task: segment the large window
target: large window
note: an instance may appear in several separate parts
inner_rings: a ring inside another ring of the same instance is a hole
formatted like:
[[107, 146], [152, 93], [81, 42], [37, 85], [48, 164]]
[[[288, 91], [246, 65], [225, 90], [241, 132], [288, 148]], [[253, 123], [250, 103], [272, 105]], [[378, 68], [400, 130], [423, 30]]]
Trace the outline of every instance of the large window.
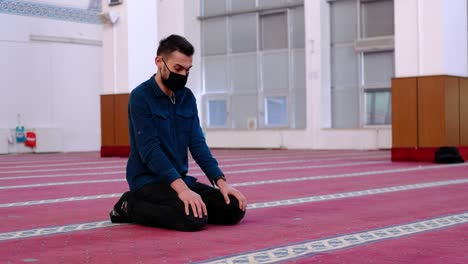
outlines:
[[356, 128], [360, 127], [391, 124], [391, 96], [390, 91], [391, 79], [394, 75], [394, 19], [393, 0], [336, 0], [330, 1], [331, 51], [331, 69], [332, 79], [331, 83], [332, 113], [332, 128]]
[[291, 0], [201, 0], [201, 15], [203, 83], [203, 125], [208, 128], [237, 129], [244, 130], [260, 128], [305, 128], [306, 117], [305, 78], [305, 61], [304, 10], [302, 1]]

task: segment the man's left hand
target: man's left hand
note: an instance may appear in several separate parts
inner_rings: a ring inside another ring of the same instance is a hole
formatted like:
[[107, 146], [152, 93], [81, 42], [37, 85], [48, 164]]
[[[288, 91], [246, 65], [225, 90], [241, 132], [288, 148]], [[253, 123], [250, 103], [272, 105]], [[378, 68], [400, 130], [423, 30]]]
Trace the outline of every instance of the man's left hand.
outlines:
[[239, 208], [244, 211], [246, 210], [247, 204], [247, 200], [246, 198], [240, 191], [233, 187], [228, 184], [225, 180], [221, 179], [219, 179], [216, 183], [220, 190], [227, 204], [231, 203], [230, 202], [229, 195], [233, 195], [238, 200], [239, 204]]

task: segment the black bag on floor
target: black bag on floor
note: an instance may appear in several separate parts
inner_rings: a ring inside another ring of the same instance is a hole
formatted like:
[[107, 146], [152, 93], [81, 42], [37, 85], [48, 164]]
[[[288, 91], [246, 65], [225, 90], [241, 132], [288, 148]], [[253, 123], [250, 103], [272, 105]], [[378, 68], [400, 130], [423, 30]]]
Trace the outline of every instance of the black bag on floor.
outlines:
[[457, 163], [463, 163], [464, 161], [456, 147], [440, 147], [435, 153], [435, 162], [438, 163], [448, 164]]

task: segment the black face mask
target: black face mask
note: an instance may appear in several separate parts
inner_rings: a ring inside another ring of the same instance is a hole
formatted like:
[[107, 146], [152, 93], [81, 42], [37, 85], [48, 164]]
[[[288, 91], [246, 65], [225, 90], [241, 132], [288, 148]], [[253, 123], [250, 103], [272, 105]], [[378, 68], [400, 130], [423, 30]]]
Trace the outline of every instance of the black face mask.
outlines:
[[189, 73], [187, 71], [187, 74], [185, 75], [178, 74], [171, 71], [168, 67], [164, 60], [165, 59], [161, 59], [166, 67], [169, 71], [169, 75], [167, 79], [164, 79], [161, 74], [162, 83], [169, 89], [174, 92], [180, 90], [184, 88], [188, 78]]

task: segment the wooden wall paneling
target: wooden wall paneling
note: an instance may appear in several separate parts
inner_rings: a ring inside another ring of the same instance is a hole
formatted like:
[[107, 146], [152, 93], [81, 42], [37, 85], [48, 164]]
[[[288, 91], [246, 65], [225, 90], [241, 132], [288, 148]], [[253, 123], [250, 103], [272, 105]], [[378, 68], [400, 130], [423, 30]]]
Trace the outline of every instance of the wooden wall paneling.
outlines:
[[466, 147], [468, 147], [468, 78], [460, 78], [460, 94], [459, 98], [460, 112], [460, 145]]
[[392, 81], [392, 145], [394, 148], [413, 147], [417, 147], [417, 138], [418, 134], [417, 119], [417, 78], [394, 78]]
[[444, 99], [445, 95], [443, 87], [444, 87], [444, 78], [441, 76], [429, 76], [425, 77], [419, 77], [418, 80], [418, 143], [418, 147], [437, 147], [443, 145], [445, 129], [445, 124], [444, 120], [445, 116], [444, 109]]
[[448, 76], [426, 76], [418, 78], [418, 126], [419, 130], [418, 137], [418, 143], [419, 147], [459, 146], [460, 142], [460, 136], [459, 99], [459, 82], [458, 77]]
[[460, 146], [460, 101], [459, 97], [460, 93], [459, 86], [459, 78], [451, 76], [446, 76], [444, 80], [444, 90], [445, 94], [444, 99], [445, 99], [444, 104], [445, 135], [443, 145], [448, 146]]
[[101, 95], [100, 99], [101, 109], [101, 146], [115, 146], [114, 120], [114, 95]]
[[115, 114], [114, 120], [115, 124], [114, 126], [115, 130], [115, 144], [118, 146], [129, 146], [130, 144], [128, 126], [128, 104], [129, 94], [115, 94], [115, 106], [114, 110]]

